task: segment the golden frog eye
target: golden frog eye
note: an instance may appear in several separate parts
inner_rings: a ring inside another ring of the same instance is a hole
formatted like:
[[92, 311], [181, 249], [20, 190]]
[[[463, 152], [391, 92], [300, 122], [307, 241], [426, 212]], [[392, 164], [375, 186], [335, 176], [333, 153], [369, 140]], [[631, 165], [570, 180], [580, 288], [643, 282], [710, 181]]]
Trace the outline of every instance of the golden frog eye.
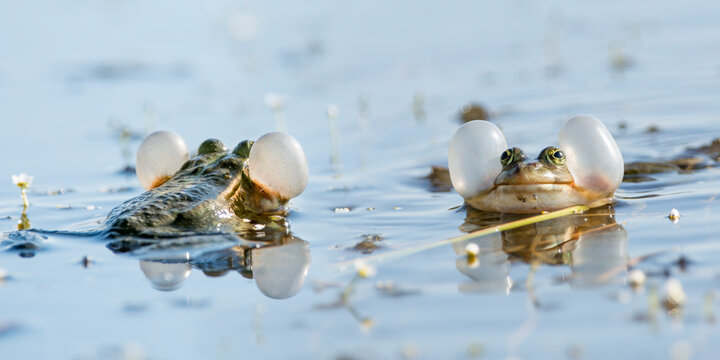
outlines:
[[540, 159], [558, 166], [565, 165], [566, 161], [566, 157], [563, 151], [556, 147], [551, 146], [544, 149], [541, 153]]
[[507, 166], [508, 164], [512, 163], [514, 157], [514, 153], [512, 149], [506, 149], [501, 155], [500, 159], [501, 163], [503, 166]]

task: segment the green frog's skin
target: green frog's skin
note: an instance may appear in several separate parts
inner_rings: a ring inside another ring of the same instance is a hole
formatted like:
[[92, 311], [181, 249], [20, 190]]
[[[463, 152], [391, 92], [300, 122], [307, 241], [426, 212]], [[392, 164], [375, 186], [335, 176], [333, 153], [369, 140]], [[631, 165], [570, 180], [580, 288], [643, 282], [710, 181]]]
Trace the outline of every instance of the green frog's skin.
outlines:
[[[247, 168], [247, 161], [253, 141], [243, 141], [233, 150], [228, 152], [220, 140], [210, 139], [202, 143], [198, 150], [198, 155], [189, 160], [168, 180], [162, 184], [121, 204], [110, 212], [104, 223], [107, 235], [111, 237], [121, 237], [126, 236], [156, 238], [209, 234], [245, 233], [257, 226], [285, 226], [283, 217], [287, 212], [287, 201], [274, 192], [252, 181]], [[262, 217], [261, 225], [254, 222]]]
[[[537, 159], [530, 160], [518, 147], [506, 150], [501, 159], [503, 164], [502, 172], [497, 176], [493, 186], [489, 189], [465, 201], [473, 207], [487, 211], [515, 213], [519, 214], [528, 213], [538, 213], [544, 211], [551, 211], [577, 205], [585, 205], [589, 207], [595, 207], [610, 203], [614, 200], [613, 191], [599, 192], [577, 186], [565, 164], [564, 153], [555, 147], [548, 147], [541, 152]], [[553, 154], [557, 154], [557, 158], [553, 159]]]

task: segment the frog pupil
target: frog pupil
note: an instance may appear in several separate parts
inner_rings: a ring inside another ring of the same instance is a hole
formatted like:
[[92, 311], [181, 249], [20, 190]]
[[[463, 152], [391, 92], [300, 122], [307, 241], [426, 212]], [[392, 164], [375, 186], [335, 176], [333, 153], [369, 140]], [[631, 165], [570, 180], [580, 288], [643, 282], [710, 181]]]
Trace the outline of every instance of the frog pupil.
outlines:
[[558, 149], [555, 153], [554, 151], [553, 157], [557, 159], [561, 159], [565, 156], [563, 152], [559, 150]]

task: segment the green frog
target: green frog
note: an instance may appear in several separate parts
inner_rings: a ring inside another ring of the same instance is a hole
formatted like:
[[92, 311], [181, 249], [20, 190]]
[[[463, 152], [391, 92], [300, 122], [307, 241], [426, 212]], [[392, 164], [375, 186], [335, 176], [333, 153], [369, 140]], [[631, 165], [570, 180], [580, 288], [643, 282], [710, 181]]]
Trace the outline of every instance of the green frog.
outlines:
[[[228, 151], [220, 140], [210, 139], [200, 144], [196, 156], [188, 160], [167, 180], [154, 181], [150, 189], [114, 208], [104, 221], [105, 231], [109, 237], [130, 236], [157, 238], [201, 234], [228, 233], [245, 233], [249, 230], [273, 226], [284, 227], [284, 217], [288, 211], [288, 200], [295, 195], [282, 190], [277, 191], [253, 177], [250, 167], [254, 142], [249, 140], [240, 142], [233, 150]], [[305, 156], [301, 153], [298, 161], [305, 174], [299, 174], [300, 182], [307, 181]], [[288, 134], [270, 133], [282, 140], [293, 139]], [[257, 161], [256, 167], [268, 166]], [[262, 146], [265, 136], [257, 141]], [[303, 182], [299, 192], [305, 187]]]
[[501, 130], [487, 121], [472, 121], [463, 125], [451, 139], [449, 152], [449, 174], [453, 187], [465, 200], [468, 205], [483, 211], [524, 214], [555, 210], [576, 205], [595, 207], [611, 203], [623, 176], [623, 161], [620, 150], [604, 124], [592, 116], [582, 115], [570, 119], [561, 130], [559, 138], [560, 147], [550, 146], [542, 150], [536, 159], [529, 159], [518, 147], [508, 148]]

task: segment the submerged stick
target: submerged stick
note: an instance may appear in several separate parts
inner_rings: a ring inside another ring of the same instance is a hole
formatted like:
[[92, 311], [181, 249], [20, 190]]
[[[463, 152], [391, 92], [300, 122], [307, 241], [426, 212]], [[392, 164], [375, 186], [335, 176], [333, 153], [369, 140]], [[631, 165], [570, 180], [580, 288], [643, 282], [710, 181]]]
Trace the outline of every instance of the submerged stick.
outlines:
[[353, 263], [357, 260], [361, 260], [367, 263], [374, 262], [380, 262], [392, 259], [400, 258], [449, 244], [471, 239], [532, 224], [586, 211], [588, 207], [580, 205], [567, 208], [506, 223], [479, 230], [466, 234], [425, 244], [418, 245], [385, 253], [338, 263], [339, 266], [348, 265]]

